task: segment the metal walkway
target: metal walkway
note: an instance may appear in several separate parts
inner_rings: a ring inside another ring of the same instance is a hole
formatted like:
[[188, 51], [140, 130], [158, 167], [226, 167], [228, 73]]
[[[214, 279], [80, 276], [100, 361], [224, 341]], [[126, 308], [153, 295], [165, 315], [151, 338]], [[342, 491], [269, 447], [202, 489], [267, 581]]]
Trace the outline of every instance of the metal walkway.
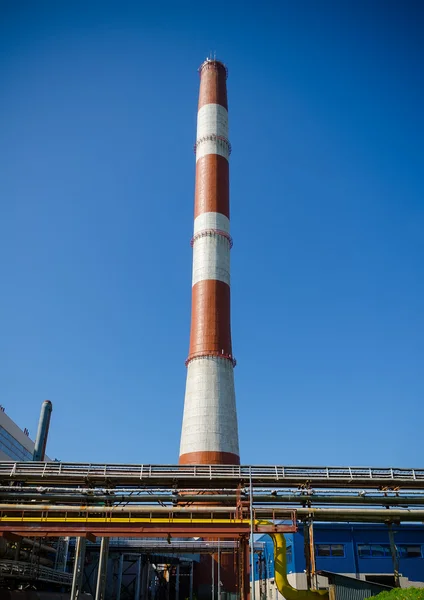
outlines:
[[[141, 550], [144, 552], [160, 554], [187, 553], [199, 554], [215, 552], [219, 551], [224, 552], [232, 552], [238, 549], [238, 541], [227, 539], [220, 540], [214, 539], [200, 539], [196, 540], [172, 539], [168, 540], [159, 538], [147, 539], [121, 538], [112, 538], [110, 541], [110, 550], [125, 550], [132, 549]], [[266, 546], [265, 542], [254, 541], [254, 552], [263, 552]], [[87, 549], [96, 548], [100, 547], [100, 540], [87, 543]]]
[[57, 485], [61, 484], [122, 486], [127, 485], [138, 487], [147, 486], [151, 488], [169, 486], [193, 489], [222, 488], [234, 488], [241, 484], [256, 487], [286, 487], [290, 486], [337, 487], [385, 488], [424, 489], [424, 469], [363, 467], [321, 467], [271, 466], [201, 465], [148, 465], [69, 463], [54, 462], [0, 462], [0, 485], [6, 485], [13, 481], [32, 483]]
[[[247, 515], [238, 515], [236, 508], [222, 506], [206, 507], [166, 507], [158, 506], [108, 507], [104, 506], [84, 507], [77, 505], [36, 505], [29, 503], [25, 505], [0, 505], [0, 535], [13, 533], [19, 535], [26, 534], [35, 537], [79, 536], [89, 533], [99, 537], [160, 537], [170, 535], [181, 537], [218, 537], [234, 539], [240, 535], [251, 535], [251, 524]], [[254, 533], [296, 532], [296, 510], [255, 508], [251, 511], [255, 521], [253, 527]]]
[[39, 565], [34, 565], [30, 563], [22, 562], [11, 560], [0, 560], [0, 578], [12, 578], [22, 580], [33, 581], [35, 580], [66, 585], [71, 585], [72, 581], [72, 574], [61, 572], [51, 568]]

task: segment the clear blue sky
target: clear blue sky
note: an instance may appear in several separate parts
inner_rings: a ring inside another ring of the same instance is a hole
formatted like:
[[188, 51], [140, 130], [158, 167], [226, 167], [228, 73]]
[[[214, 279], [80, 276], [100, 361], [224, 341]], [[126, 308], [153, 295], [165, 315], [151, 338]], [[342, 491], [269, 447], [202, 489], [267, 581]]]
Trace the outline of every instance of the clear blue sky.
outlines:
[[242, 463], [255, 463], [423, 466], [424, 340], [424, 188], [423, 49], [424, 8], [421, 2], [376, 1], [174, 2], [2, 2], [0, 6], [0, 129], [1, 267], [0, 402], [12, 418], [35, 435], [40, 403], [48, 397], [54, 404], [48, 453], [63, 460], [173, 463], [177, 462], [184, 395], [190, 317], [194, 160], [199, 65], [211, 50], [229, 66], [232, 229], [232, 319]]

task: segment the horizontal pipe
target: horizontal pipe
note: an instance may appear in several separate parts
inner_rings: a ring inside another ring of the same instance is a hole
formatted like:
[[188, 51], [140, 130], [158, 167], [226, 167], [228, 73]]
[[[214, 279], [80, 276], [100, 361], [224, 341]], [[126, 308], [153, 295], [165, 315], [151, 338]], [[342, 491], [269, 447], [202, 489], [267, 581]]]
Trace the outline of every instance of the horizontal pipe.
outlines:
[[[19, 554], [19, 558], [21, 562], [31, 562], [31, 552], [29, 551], [20, 551]], [[52, 567], [53, 565], [53, 561], [44, 557], [37, 556], [36, 561], [38, 563], [44, 566]]]
[[[97, 502], [105, 502], [113, 504], [120, 503], [148, 503], [157, 502], [170, 503], [193, 502], [199, 504], [223, 502], [236, 504], [237, 496], [221, 494], [211, 495], [138, 495], [95, 495], [35, 493], [0, 493], [0, 498], [9, 501], [23, 501], [30, 500], [62, 502], [77, 502], [81, 504], [89, 504]], [[408, 505], [424, 505], [424, 495], [408, 496], [361, 496], [357, 495], [347, 496], [334, 495], [324, 496], [318, 495], [254, 495], [253, 500], [254, 504], [312, 504], [316, 505], [323, 504], [343, 504], [360, 505], [364, 504], [385, 506]]]
[[366, 504], [386, 506], [397, 505], [424, 505], [424, 495], [416, 497], [403, 496], [361, 496], [357, 495], [345, 496], [333, 495], [335, 496], [322, 496], [318, 495], [287, 495], [268, 496], [265, 498], [258, 498], [254, 497], [254, 501], [262, 502], [266, 502], [298, 504], [305, 504], [309, 503], [314, 504]]
[[89, 496], [85, 495], [41, 494], [0, 494], [0, 498], [9, 501], [17, 500], [22, 501], [31, 500], [35, 499], [42, 502], [48, 501], [65, 502], [77, 502], [83, 504], [87, 503], [106, 502], [115, 504], [124, 502], [127, 503], [145, 503], [160, 502], [164, 503], [183, 502], [190, 502], [203, 503], [230, 502], [234, 505], [237, 499], [235, 495], [228, 496], [216, 495], [196, 495], [190, 496], [186, 495], [176, 496], [168, 495], [170, 496], [158, 495], [159, 496], [147, 495], [140, 496], [132, 495], [95, 495]]
[[[26, 486], [6, 485], [0, 485], [0, 498], [9, 493], [20, 496], [22, 494], [38, 494], [44, 496], [48, 494], [79, 494], [85, 497], [110, 496], [129, 495], [133, 497], [144, 496], [150, 498], [174, 497], [180, 495], [194, 495], [198, 498], [201, 490], [197, 488], [175, 488], [165, 487], [161, 488], [133, 487], [108, 488], [102, 487], [64, 487], [57, 485], [47, 487], [31, 485]], [[305, 498], [330, 497], [386, 497], [390, 498], [403, 497], [413, 498], [418, 497], [424, 498], [424, 492], [409, 490], [393, 492], [391, 489], [385, 492], [375, 490], [366, 492], [358, 487], [345, 488], [349, 493], [343, 494], [340, 488], [317, 489], [307, 493], [299, 492], [297, 488], [293, 489], [281, 487], [271, 493], [267, 489], [257, 490], [254, 494], [254, 498], [270, 497], [277, 498], [295, 498], [300, 497]], [[249, 494], [248, 489], [226, 488], [208, 488], [206, 492], [210, 495], [222, 495], [236, 498], [238, 494], [247, 498]], [[269, 484], [268, 488], [276, 487]]]
[[192, 513], [236, 513], [236, 508], [223, 506], [203, 507], [196, 505], [187, 507], [179, 506], [143, 505], [129, 506], [110, 506], [70, 505], [60, 505], [38, 504], [30, 503], [32, 504], [0, 504], [0, 512], [60, 512], [64, 513], [71, 512], [102, 513], [183, 513], [187, 514]]
[[[80, 494], [89, 497], [99, 495], [109, 495], [113, 496], [121, 494], [138, 495], [142, 492], [146, 495], [152, 496], [175, 495], [177, 492], [169, 487], [161, 489], [139, 488], [105, 488], [101, 487], [83, 488], [77, 486], [73, 487], [63, 487], [59, 485], [50, 487], [34, 486], [15, 486], [0, 486], [0, 496], [9, 493], [18, 494], [29, 493], [45, 495], [53, 493], [67, 494]], [[208, 488], [208, 493], [227, 493], [231, 492], [235, 495], [235, 490], [212, 490]], [[188, 490], [184, 489], [184, 493], [199, 493], [199, 490]]]
[[[183, 488], [177, 490], [169, 488], [109, 488], [96, 487], [92, 488], [68, 487], [64, 488], [59, 485], [50, 487], [34, 486], [25, 486], [19, 487], [12, 485], [4, 486], [0, 485], [0, 499], [11, 494], [15, 496], [20, 496], [26, 494], [34, 494], [44, 498], [50, 494], [59, 494], [64, 496], [75, 495], [79, 495], [84, 497], [84, 499], [95, 498], [99, 496], [106, 496], [110, 498], [126, 496], [133, 498], [139, 498], [141, 497], [160, 501], [165, 498], [173, 499], [179, 495], [193, 495], [197, 498], [201, 495], [203, 490]], [[208, 495], [219, 496], [229, 496], [233, 498], [238, 498], [237, 489], [223, 488], [207, 488]], [[242, 498], [247, 498], [248, 493], [244, 491], [240, 493]]]
[[304, 519], [310, 517], [317, 521], [330, 521], [370, 520], [374, 522], [390, 520], [409, 521], [424, 521], [424, 510], [396, 509], [364, 509], [332, 508], [300, 508], [296, 510], [297, 516]]
[[50, 553], [57, 553], [57, 549], [47, 545], [41, 543], [37, 541], [32, 540], [28, 538], [24, 537], [23, 539], [22, 537], [22, 544], [25, 545], [35, 546], [37, 548]]
[[[211, 514], [224, 513], [233, 513], [230, 518], [234, 519], [236, 507], [213, 506], [207, 510], [203, 507], [197, 505], [188, 507], [141, 506], [125, 507], [118, 506], [112, 507], [106, 507], [55, 505], [32, 505], [0, 504], [0, 511], [5, 512], [50, 512], [70, 513], [81, 512], [91, 514], [101, 514], [106, 513], [110, 514], [162, 513], [186, 514], [197, 513]], [[311, 518], [315, 520], [370, 521], [376, 522], [389, 520], [412, 521], [424, 521], [424, 510], [376, 509], [298, 508], [295, 512], [300, 519]], [[266, 509], [261, 510], [255, 509], [255, 516], [259, 517], [261, 513], [267, 513]], [[285, 517], [281, 514], [274, 517], [281, 520]], [[244, 522], [248, 522], [247, 518]]]

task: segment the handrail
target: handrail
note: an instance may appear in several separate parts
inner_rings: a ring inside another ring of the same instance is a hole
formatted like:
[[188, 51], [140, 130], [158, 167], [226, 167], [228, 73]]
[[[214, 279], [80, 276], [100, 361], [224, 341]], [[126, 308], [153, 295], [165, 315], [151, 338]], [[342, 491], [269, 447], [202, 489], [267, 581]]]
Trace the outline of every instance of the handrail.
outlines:
[[0, 560], [0, 576], [5, 577], [16, 577], [26, 579], [37, 579], [41, 581], [61, 583], [62, 584], [72, 584], [72, 575], [64, 572], [40, 565], [32, 565], [32, 564], [19, 561], [9, 560]]
[[7, 481], [14, 480], [26, 482], [39, 481], [56, 483], [63, 482], [109, 482], [115, 485], [135, 484], [143, 482], [156, 485], [171, 481], [179, 483], [183, 482], [193, 486], [199, 485], [210, 487], [211, 482], [237, 483], [249, 481], [251, 475], [253, 487], [276, 484], [280, 486], [303, 484], [308, 482], [310, 486], [325, 486], [347, 487], [362, 486], [373, 487], [381, 485], [424, 488], [424, 469], [367, 467], [324, 467], [260, 465], [256, 466], [222, 465], [159, 465], [47, 462], [0, 462], [0, 485]]

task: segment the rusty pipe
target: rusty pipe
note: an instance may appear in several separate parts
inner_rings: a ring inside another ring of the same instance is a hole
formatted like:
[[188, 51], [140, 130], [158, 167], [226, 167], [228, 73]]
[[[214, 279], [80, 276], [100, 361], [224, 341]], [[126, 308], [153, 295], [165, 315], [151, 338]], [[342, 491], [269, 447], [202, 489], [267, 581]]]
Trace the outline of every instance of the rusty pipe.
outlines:
[[31, 504], [0, 504], [0, 511], [4, 512], [8, 511], [13, 512], [77, 512], [100, 513], [109, 513], [113, 512], [118, 513], [188, 513], [223, 513], [236, 512], [236, 507], [215, 506], [213, 507], [203, 507], [194, 505], [189, 507], [176, 506], [138, 505], [130, 507], [124, 506], [105, 506], [75, 505], [54, 505], [29, 503]]
[[37, 541], [35, 541], [25, 537], [21, 541], [23, 545], [27, 545], [34, 546], [38, 549], [51, 553], [57, 553], [57, 549], [51, 546], [46, 545], [41, 543]]
[[361, 521], [382, 522], [391, 520], [408, 521], [424, 521], [424, 510], [414, 509], [416, 510], [406, 509], [365, 509], [335, 508], [314, 508], [300, 508], [296, 510], [297, 517], [306, 518], [311, 517], [316, 521]]
[[[107, 506], [67, 505], [13, 504], [0, 504], [0, 512], [59, 512], [63, 513], [82, 512], [93, 514], [98, 513], [145, 513], [163, 513], [186, 514], [198, 513], [203, 514], [236, 513], [236, 507], [214, 506], [209, 508], [196, 505], [187, 507], [181, 506], [172, 507], [152, 505], [136, 506], [129, 507], [123, 506], [105, 507]], [[382, 522], [390, 520], [409, 521], [424, 521], [424, 510], [398, 509], [376, 509], [298, 508], [295, 514], [302, 519], [311, 517], [315, 520], [322, 520], [347, 521]], [[258, 516], [262, 513], [266, 513], [267, 509], [255, 509], [255, 515]], [[284, 518], [281, 514], [275, 518]]]
[[[94, 502], [124, 503], [181, 502], [193, 502], [200, 504], [222, 502], [230, 502], [235, 503], [237, 499], [236, 495], [219, 494], [213, 495], [188, 495], [184, 494], [178, 495], [120, 495], [116, 494], [108, 495], [55, 494], [30, 492], [31, 493], [5, 493], [0, 490], [0, 498], [9, 501], [17, 500], [22, 501], [35, 499], [43, 501], [67, 502], [77, 502], [83, 504], [90, 504]], [[253, 495], [253, 504], [285, 504], [296, 505], [313, 504], [317, 505], [324, 504], [337, 504], [391, 506], [401, 505], [406, 506], [411, 505], [424, 506], [424, 496], [380, 496], [330, 496], [308, 495], [288, 495]]]

